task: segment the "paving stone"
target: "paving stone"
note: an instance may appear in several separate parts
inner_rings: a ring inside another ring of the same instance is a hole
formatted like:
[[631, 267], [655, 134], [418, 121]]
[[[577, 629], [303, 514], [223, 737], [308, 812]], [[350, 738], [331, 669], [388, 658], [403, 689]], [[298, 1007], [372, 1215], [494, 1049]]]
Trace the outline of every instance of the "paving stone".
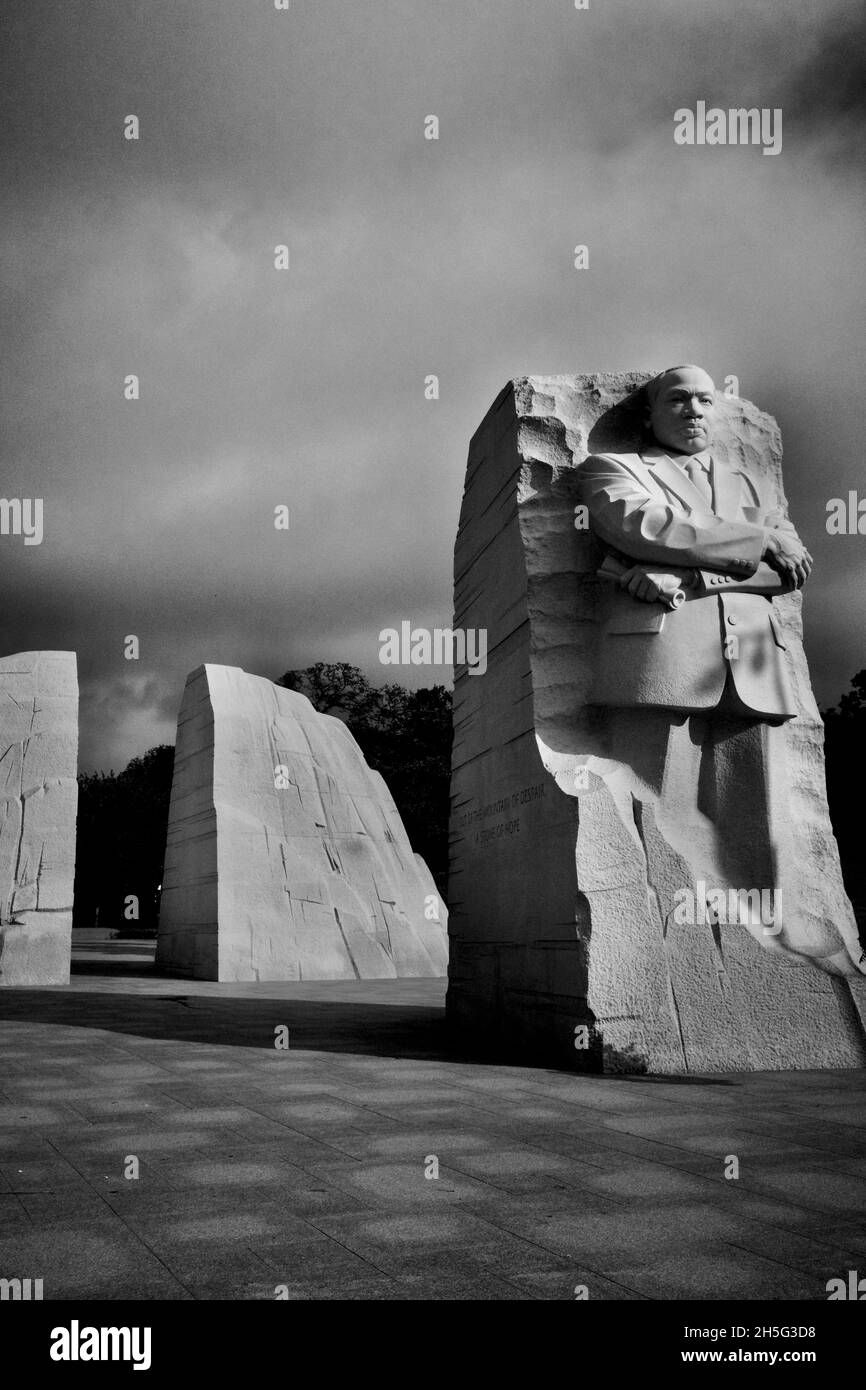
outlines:
[[580, 1300], [584, 1299], [583, 1291], [585, 1287], [587, 1301], [644, 1301], [649, 1297], [625, 1285], [600, 1276], [597, 1272], [573, 1268], [567, 1272], [534, 1270], [516, 1273], [510, 1276], [510, 1282], [533, 1293], [534, 1297], [549, 1300], [578, 1301], [577, 1288], [581, 1289]]
[[616, 1207], [589, 1213], [578, 1209], [548, 1214], [516, 1215], [502, 1221], [508, 1229], [558, 1253], [570, 1255], [578, 1262], [605, 1273], [635, 1258], [650, 1259], [672, 1249], [689, 1249], [702, 1241], [735, 1238], [740, 1224], [735, 1216], [708, 1205], [690, 1206], [677, 1202], [663, 1207], [657, 1203], [652, 1210]]
[[334, 1285], [335, 1281], [371, 1275], [380, 1276], [386, 1273], [373, 1262], [320, 1232], [314, 1232], [319, 1238], [314, 1242], [299, 1235], [298, 1240], [288, 1241], [281, 1237], [255, 1240], [256, 1255], [272, 1269], [275, 1281], [301, 1285]]
[[100, 1193], [88, 1184], [80, 1189], [66, 1189], [58, 1192], [21, 1194], [20, 1200], [31, 1224], [45, 1232], [60, 1228], [65, 1230], [78, 1229], [91, 1231], [98, 1227], [107, 1230], [118, 1229], [116, 1214], [109, 1203], [110, 1192]]
[[424, 1163], [404, 1164], [376, 1164], [360, 1161], [316, 1164], [309, 1170], [331, 1185], [349, 1193], [355, 1193], [372, 1203], [387, 1209], [395, 1206], [428, 1208], [468, 1200], [485, 1189], [486, 1185], [446, 1167], [441, 1167], [438, 1179], [424, 1179]]
[[825, 1281], [725, 1243], [706, 1241], [676, 1251], [662, 1250], [645, 1261], [615, 1265], [605, 1272], [613, 1282], [620, 1282], [651, 1298], [669, 1300], [689, 1299], [708, 1300], [812, 1300], [826, 1296]]
[[18, 1228], [29, 1228], [32, 1224], [25, 1205], [17, 1196], [0, 1193], [0, 1230], [4, 1237]]
[[130, 1297], [173, 1298], [177, 1287], [176, 1279], [157, 1258], [118, 1221], [113, 1227], [95, 1232], [83, 1226], [67, 1227], [54, 1224], [49, 1231], [34, 1226], [31, 1230], [0, 1241], [0, 1269], [32, 1271], [29, 1277], [44, 1279], [44, 1298], [77, 1298]]

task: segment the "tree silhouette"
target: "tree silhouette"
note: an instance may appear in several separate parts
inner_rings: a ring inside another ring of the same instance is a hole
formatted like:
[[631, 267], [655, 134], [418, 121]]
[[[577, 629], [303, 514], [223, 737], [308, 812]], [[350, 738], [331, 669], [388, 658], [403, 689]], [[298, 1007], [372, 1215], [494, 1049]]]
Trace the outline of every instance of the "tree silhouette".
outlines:
[[[120, 930], [129, 935], [153, 935], [157, 929], [158, 891], [162, 878], [174, 753], [171, 745], [161, 745], [132, 760], [122, 772], [79, 774], [79, 785], [73, 927], [99, 927]], [[131, 916], [130, 897], [136, 898], [138, 917]]]
[[862, 942], [866, 946], [866, 863], [862, 851], [862, 829], [863, 782], [866, 771], [866, 669], [852, 678], [850, 691], [842, 695], [838, 707], [821, 711], [825, 729], [825, 759], [828, 801], [832, 825], [839, 847], [844, 883], [855, 910]]

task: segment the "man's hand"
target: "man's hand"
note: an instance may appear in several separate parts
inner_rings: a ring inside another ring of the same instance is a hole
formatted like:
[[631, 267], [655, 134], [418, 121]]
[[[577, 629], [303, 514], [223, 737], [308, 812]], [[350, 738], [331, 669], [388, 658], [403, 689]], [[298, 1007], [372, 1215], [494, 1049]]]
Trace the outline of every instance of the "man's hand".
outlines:
[[620, 586], [628, 591], [633, 598], [648, 602], [669, 602], [677, 591], [689, 586], [694, 581], [691, 576], [686, 577], [666, 571], [648, 569], [645, 565], [635, 565], [625, 571], [619, 580]]
[[802, 588], [811, 573], [813, 562], [812, 557], [793, 530], [785, 530], [769, 529], [763, 556], [779, 573], [790, 578], [797, 589]]

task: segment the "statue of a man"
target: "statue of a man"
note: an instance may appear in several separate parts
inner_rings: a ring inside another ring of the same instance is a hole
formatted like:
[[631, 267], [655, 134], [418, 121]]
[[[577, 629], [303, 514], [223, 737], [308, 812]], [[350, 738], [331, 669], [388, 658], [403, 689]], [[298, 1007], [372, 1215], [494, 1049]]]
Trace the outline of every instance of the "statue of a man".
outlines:
[[608, 768], [604, 778], [626, 824], [633, 804], [648, 806], [664, 842], [706, 884], [773, 891], [778, 905], [770, 925], [752, 910], [740, 921], [768, 951], [825, 961], [825, 967], [845, 974], [860, 954], [855, 941], [841, 942], [833, 929], [816, 942], [781, 905], [781, 880], [792, 881], [787, 820], [790, 802], [782, 725], [798, 713], [787, 669], [784, 631], [774, 611], [773, 597], [802, 587], [811, 572], [813, 559], [760, 480], [712, 451], [715, 387], [705, 370], [688, 364], [667, 369], [644, 386], [648, 442], [639, 453], [595, 454], [578, 466], [578, 487], [600, 550], [599, 575], [611, 581], [600, 587], [599, 636], [587, 705], [595, 709], [594, 738]]
[[716, 401], [713, 380], [700, 367], [688, 365], [668, 368], [645, 386], [648, 445], [638, 454], [592, 454], [579, 468], [581, 499], [588, 506], [591, 528], [609, 555], [601, 572], [614, 575], [604, 603], [596, 676], [590, 704], [624, 708], [646, 706], [691, 712], [713, 710], [776, 724], [797, 715], [783, 656], [785, 641], [773, 609], [773, 596], [804, 585], [813, 561], [794, 528], [762, 493], [761, 484], [741, 467], [732, 467], [711, 451]]

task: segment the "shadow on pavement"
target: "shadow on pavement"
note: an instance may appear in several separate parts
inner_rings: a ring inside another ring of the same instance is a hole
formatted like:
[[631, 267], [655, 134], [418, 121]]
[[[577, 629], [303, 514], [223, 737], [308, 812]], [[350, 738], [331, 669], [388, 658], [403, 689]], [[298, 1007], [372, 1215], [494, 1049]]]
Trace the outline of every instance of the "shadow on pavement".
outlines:
[[[530, 1059], [488, 1058], [471, 1049], [455, 1047], [446, 1033], [444, 1003], [408, 1004], [382, 997], [382, 987], [401, 982], [367, 982], [380, 996], [367, 1004], [350, 999], [303, 999], [263, 993], [260, 997], [217, 996], [185, 991], [185, 981], [157, 976], [149, 963], [135, 967], [128, 961], [111, 964], [77, 961], [74, 976], [101, 975], [106, 981], [102, 988], [41, 989], [0, 991], [0, 1019], [96, 1029], [146, 1038], [223, 1046], [273, 1049], [276, 1028], [288, 1027], [290, 1050], [382, 1056], [392, 1058], [534, 1066]], [[605, 1075], [598, 1080], [683, 1086], [730, 1085], [737, 1083], [724, 1077], [626, 1075]], [[113, 976], [149, 976], [154, 993], [125, 992]], [[580, 1073], [587, 1079], [594, 1079], [591, 1073]]]

